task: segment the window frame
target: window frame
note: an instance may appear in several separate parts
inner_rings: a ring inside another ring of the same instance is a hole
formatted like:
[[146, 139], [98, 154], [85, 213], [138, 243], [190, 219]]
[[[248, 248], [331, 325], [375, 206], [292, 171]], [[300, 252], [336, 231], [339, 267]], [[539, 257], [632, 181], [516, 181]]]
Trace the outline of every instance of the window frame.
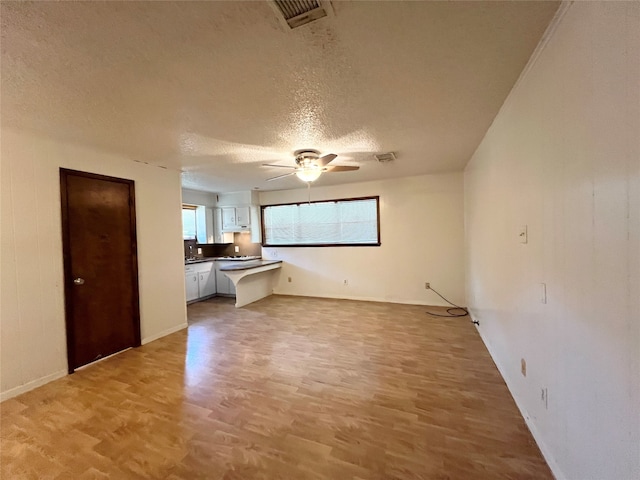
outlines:
[[[316, 247], [381, 247], [380, 209], [380, 195], [376, 196], [356, 197], [296, 202], [285, 203], [265, 205], [261, 205], [261, 228], [262, 246], [268, 248], [278, 248], [282, 247], [291, 248]], [[376, 219], [377, 241], [374, 243], [326, 243], [298, 244], [294, 243], [290, 244], [267, 244], [264, 210], [269, 207], [287, 206], [294, 205], [301, 205], [321, 203], [361, 201], [363, 200], [375, 200], [376, 204]]]
[[182, 204], [182, 209], [180, 210], [192, 210], [194, 213], [194, 238], [190, 239], [184, 238], [184, 222], [182, 222], [183, 234], [183, 241], [197, 241], [198, 235], [197, 237], [198, 232], [197, 223], [197, 217], [196, 215], [197, 207], [196, 205], [188, 204]]

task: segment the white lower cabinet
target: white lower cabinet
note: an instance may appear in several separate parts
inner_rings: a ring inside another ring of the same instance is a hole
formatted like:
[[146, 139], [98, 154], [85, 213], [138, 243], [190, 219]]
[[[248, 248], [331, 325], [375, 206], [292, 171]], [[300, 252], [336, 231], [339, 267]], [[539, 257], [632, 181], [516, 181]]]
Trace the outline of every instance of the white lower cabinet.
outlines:
[[215, 271], [217, 287], [217, 293], [220, 294], [231, 295], [235, 295], [236, 293], [235, 285], [231, 281], [225, 274], [224, 272], [220, 271], [221, 267], [230, 265], [234, 263], [233, 261], [229, 262], [221, 261], [216, 261], [215, 264]]
[[185, 280], [186, 298], [187, 302], [193, 301], [216, 294], [216, 276], [214, 272], [214, 262], [203, 262], [185, 266]]
[[186, 294], [186, 298], [187, 302], [195, 300], [199, 298], [199, 290], [198, 273], [194, 272], [186, 272], [185, 276]]
[[198, 283], [199, 287], [199, 298], [200, 298], [216, 294], [216, 279], [215, 274], [211, 269], [199, 273]]

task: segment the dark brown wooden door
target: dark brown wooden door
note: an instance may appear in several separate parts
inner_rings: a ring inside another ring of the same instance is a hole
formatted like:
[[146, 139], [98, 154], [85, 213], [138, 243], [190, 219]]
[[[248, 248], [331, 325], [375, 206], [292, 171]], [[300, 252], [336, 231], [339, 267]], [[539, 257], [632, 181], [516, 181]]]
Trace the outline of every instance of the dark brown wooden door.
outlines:
[[134, 193], [134, 181], [69, 170], [61, 169], [61, 191], [66, 312], [69, 371], [129, 347], [140, 345], [139, 306]]

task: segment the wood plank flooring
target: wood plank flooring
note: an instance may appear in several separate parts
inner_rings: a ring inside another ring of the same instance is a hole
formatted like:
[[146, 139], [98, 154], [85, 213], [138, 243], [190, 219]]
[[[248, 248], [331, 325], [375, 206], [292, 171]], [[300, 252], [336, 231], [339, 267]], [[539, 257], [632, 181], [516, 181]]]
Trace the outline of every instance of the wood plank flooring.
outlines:
[[240, 309], [233, 308], [233, 299], [214, 299], [188, 306], [190, 328], [123, 353], [1, 404], [1, 479], [225, 479], [361, 479], [475, 479], [549, 479], [553, 478], [482, 342], [468, 319], [445, 319], [426, 316], [425, 307], [378, 303], [280, 296], [274, 296]]

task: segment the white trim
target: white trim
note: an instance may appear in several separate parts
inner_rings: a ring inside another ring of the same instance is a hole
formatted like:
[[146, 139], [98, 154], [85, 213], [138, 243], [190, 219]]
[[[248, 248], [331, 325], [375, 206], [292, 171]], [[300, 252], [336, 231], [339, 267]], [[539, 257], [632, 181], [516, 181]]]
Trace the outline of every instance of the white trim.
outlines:
[[274, 290], [273, 294], [275, 295], [320, 298], [347, 300], [362, 301], [384, 303], [390, 303], [411, 305], [428, 306], [451, 308], [454, 306], [448, 304], [429, 302], [422, 300], [413, 300], [395, 299], [372, 297], [358, 296], [336, 295], [329, 294], [315, 295], [304, 293], [294, 293], [278, 291]]
[[[68, 374], [67, 370], [61, 370], [53, 373], [0, 393], [0, 402], [4, 401], [36, 388], [63, 377]], [[184, 323], [163, 331], [153, 336], [143, 339], [141, 343], [142, 345], [146, 344], [170, 334], [174, 333], [188, 327], [188, 323]], [[99, 362], [104, 360], [130, 349], [126, 349], [97, 361]], [[85, 367], [93, 365], [98, 362], [94, 362], [75, 369], [77, 371]]]
[[171, 334], [186, 328], [188, 327], [188, 323], [186, 322], [179, 325], [172, 327], [161, 332], [155, 335], [142, 339], [141, 344], [144, 345]]
[[467, 162], [463, 171], [470, 165], [478, 149], [482, 144], [484, 140], [493, 127], [495, 120], [500, 117], [502, 112], [510, 103], [511, 99], [538, 60], [557, 30], [562, 20], [574, 2], [574, 0], [563, 0], [546, 29], [524, 68], [523, 69], [517, 79], [491, 123], [481, 142], [479, 143]]
[[519, 76], [504, 102], [504, 105], [506, 105], [513, 93], [519, 86], [523, 79], [526, 78], [530, 71], [536, 63], [559, 27], [560, 23], [571, 6], [573, 5], [574, 1], [562, 1], [552, 19], [547, 27], [534, 51]]
[[[551, 471], [556, 480], [567, 480], [568, 477], [566, 477], [555, 460], [551, 450], [543, 440], [543, 437], [523, 405], [515, 395], [513, 391], [510, 387], [510, 383], [504, 369], [495, 354], [491, 344], [483, 334], [481, 329], [477, 327], [478, 332], [485, 346], [504, 381], [521, 414]], [[475, 319], [470, 311], [471, 320]]]
[[45, 376], [35, 380], [31, 381], [19, 386], [0, 393], [0, 402], [4, 401], [41, 386], [50, 382], [56, 380], [65, 376], [68, 374], [67, 370], [61, 370]]

